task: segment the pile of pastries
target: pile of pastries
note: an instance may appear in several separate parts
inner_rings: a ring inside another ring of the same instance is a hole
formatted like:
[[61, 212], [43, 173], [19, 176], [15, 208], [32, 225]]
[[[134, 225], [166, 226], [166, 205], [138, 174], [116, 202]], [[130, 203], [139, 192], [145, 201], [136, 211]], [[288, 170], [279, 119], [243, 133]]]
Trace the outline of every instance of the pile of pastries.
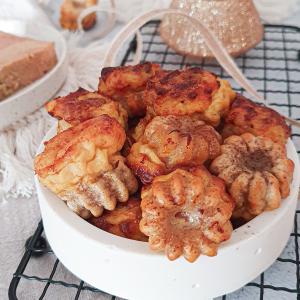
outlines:
[[103, 68], [97, 92], [91, 92], [81, 89], [66, 96], [53, 99], [45, 105], [49, 114], [58, 120], [57, 135], [45, 143], [45, 149], [35, 158], [35, 171], [41, 183], [66, 202], [69, 208], [92, 224], [113, 234], [132, 239], [148, 242], [151, 249], [164, 252], [171, 261], [183, 255], [191, 263], [201, 255], [216, 256], [219, 245], [230, 238], [234, 223], [247, 222], [265, 211], [278, 208], [282, 200], [288, 196], [293, 175], [294, 164], [287, 156], [285, 145], [290, 134], [290, 130], [283, 117], [271, 109], [257, 104], [234, 92], [228, 82], [207, 71], [195, 67], [172, 71], [161, 69], [159, 65], [148, 62], [134, 66]]

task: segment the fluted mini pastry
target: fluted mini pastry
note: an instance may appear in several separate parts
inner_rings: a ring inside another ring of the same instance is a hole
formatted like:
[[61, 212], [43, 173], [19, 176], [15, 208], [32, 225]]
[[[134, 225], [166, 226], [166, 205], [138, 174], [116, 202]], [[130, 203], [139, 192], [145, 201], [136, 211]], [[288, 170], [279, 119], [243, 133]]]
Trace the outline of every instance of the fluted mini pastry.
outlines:
[[202, 164], [207, 160], [215, 158], [220, 152], [220, 147], [221, 137], [211, 126], [207, 125], [196, 116], [170, 116], [158, 116], [153, 118], [146, 127], [143, 135], [138, 142], [132, 145], [130, 152], [127, 158], [128, 163], [131, 168], [144, 184], [150, 183], [153, 179], [156, 176], [168, 173], [178, 167], [189, 166], [197, 166]]
[[68, 206], [83, 217], [87, 218], [90, 214], [88, 212], [95, 216], [100, 216], [104, 209], [113, 210], [118, 202], [124, 202], [128, 200], [130, 194], [134, 193], [138, 188], [136, 179], [129, 168], [124, 164], [124, 159], [119, 153], [124, 143], [126, 135], [122, 126], [114, 119], [106, 115], [100, 116], [83, 122], [60, 133], [47, 142], [46, 141], [44, 151], [35, 158], [35, 171], [38, 176], [41, 183], [47, 187], [61, 198], [67, 202]]
[[189, 171], [178, 169], [167, 175], [157, 177], [153, 180], [152, 184], [143, 188], [142, 193], [142, 201], [141, 205], [142, 213], [142, 219], [140, 223], [140, 230], [148, 236], [151, 249], [160, 251], [164, 251], [169, 259], [173, 260], [182, 255], [190, 262], [195, 261], [200, 254], [211, 256], [216, 255], [219, 244], [224, 241], [230, 238], [232, 230], [230, 219], [234, 205], [232, 200], [225, 190], [225, 186], [222, 180], [210, 174], [204, 167], [194, 168]]
[[222, 136], [225, 138], [232, 135], [239, 135], [246, 132], [252, 133], [254, 135], [267, 137], [276, 142], [285, 145], [286, 142], [290, 134], [290, 129], [285, 122], [284, 117], [275, 111], [267, 107], [255, 103], [241, 95], [238, 94], [225, 118], [224, 127], [222, 131]]
[[266, 210], [270, 210], [280, 207], [281, 199], [288, 196], [293, 175], [294, 165], [292, 161], [287, 158], [285, 147], [272, 141], [271, 139], [263, 137], [256, 137], [249, 133], [245, 133], [240, 136], [231, 136], [226, 139], [221, 147], [222, 154], [213, 161], [210, 167], [211, 171], [225, 181], [229, 191], [236, 203], [236, 207], [234, 212], [233, 217], [249, 220]]
[[160, 69], [159, 65], [148, 62], [133, 66], [112, 67], [103, 68], [101, 72], [101, 76], [98, 89], [100, 94], [106, 95], [121, 103], [125, 108], [127, 110], [129, 117], [139, 117], [145, 115], [146, 111], [146, 106], [144, 100], [144, 92], [147, 81]]
[[187, 115], [198, 114], [207, 122], [214, 126], [218, 125], [222, 116], [228, 110], [235, 95], [228, 82], [219, 78], [215, 75], [207, 71], [195, 67], [182, 70], [170, 71], [163, 71], [159, 72], [147, 83], [147, 87], [145, 95], [146, 102], [149, 109], [154, 115]]
[[125, 128], [127, 127], [127, 120], [128, 118], [127, 113], [120, 103], [116, 102], [109, 98], [99, 94], [96, 92], [90, 92], [82, 88], [65, 96], [56, 98], [48, 102], [45, 107], [49, 114], [59, 120], [58, 125], [58, 132], [79, 124], [90, 119], [101, 115], [106, 114], [115, 119]]

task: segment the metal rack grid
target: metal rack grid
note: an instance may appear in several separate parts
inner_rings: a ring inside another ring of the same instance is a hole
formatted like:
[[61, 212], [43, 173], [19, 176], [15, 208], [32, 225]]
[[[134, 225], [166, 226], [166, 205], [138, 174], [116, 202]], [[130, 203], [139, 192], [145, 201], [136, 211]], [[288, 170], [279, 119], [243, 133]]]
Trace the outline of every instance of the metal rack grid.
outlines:
[[[250, 50], [247, 54], [236, 59], [237, 63], [244, 73], [264, 96], [274, 108], [300, 121], [300, 104], [298, 100], [300, 96], [300, 28], [291, 26], [271, 25], [266, 25], [263, 41], [254, 49]], [[81, 299], [90, 298], [90, 296], [84, 296], [84, 291], [93, 294], [93, 299], [107, 299], [112, 300], [119, 299], [90, 286], [78, 278], [75, 283], [62, 280], [58, 280], [54, 278], [61, 264], [56, 258], [43, 235], [43, 225], [41, 221], [33, 235], [26, 241], [25, 252], [14, 275], [9, 288], [9, 300], [18, 299], [18, 288], [22, 282], [29, 290], [31, 281], [43, 283], [38, 299], [50, 299], [49, 290], [54, 286], [73, 289], [75, 294], [71, 299]], [[222, 296], [217, 300], [252, 299], [295, 299], [300, 300], [300, 262], [299, 258], [300, 228], [298, 229], [300, 222], [300, 210], [297, 210], [294, 222], [294, 230], [284, 251], [274, 264], [267, 270], [252, 282], [234, 293]], [[199, 66], [209, 70], [224, 78], [229, 80], [236, 91], [243, 93], [245, 92], [231, 80], [230, 76], [223, 71], [216, 61], [208, 59], [204, 59], [196, 61], [177, 54], [171, 49], [162, 43], [158, 33], [159, 21], [153, 21], [146, 24], [141, 30], [144, 45], [143, 60], [158, 63], [164, 68], [169, 69], [181, 68], [187, 65]], [[42, 264], [46, 255], [51, 255], [53, 259], [53, 264], [47, 277], [36, 274], [27, 274], [28, 263], [33, 262]], [[121, 64], [127, 64], [132, 58], [135, 48], [135, 41], [130, 44]], [[297, 148], [300, 154], [300, 129], [292, 128], [292, 138]], [[285, 285], [282, 284], [281, 278], [285, 278]]]

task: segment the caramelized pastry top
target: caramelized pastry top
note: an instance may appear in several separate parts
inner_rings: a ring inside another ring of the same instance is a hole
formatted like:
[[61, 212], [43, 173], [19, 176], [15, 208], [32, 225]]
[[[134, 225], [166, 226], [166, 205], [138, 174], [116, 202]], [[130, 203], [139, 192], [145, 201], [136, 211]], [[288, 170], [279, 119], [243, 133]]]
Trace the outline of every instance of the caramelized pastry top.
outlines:
[[131, 171], [126, 165], [124, 159], [119, 153], [124, 143], [126, 135], [122, 126], [114, 119], [106, 115], [100, 116], [83, 122], [60, 133], [46, 143], [44, 151], [35, 158], [35, 170], [42, 184], [44, 185], [66, 202], [69, 207], [83, 218], [88, 218], [92, 215], [97, 217], [102, 214], [104, 209], [110, 210], [114, 210], [118, 202], [126, 202], [131, 194], [135, 193], [139, 187], [136, 179]]
[[60, 190], [64, 184], [75, 184], [84, 176], [97, 176], [100, 170], [109, 170], [111, 167], [109, 161], [110, 157], [122, 148], [126, 137], [125, 132], [121, 125], [114, 119], [106, 115], [103, 115], [86, 121], [64, 131], [54, 137], [46, 143], [44, 151], [37, 156], [35, 160], [35, 171], [40, 178], [48, 178], [51, 182], [51, 176], [59, 176], [53, 189]]
[[133, 145], [127, 158], [129, 165], [144, 184], [150, 183], [155, 176], [165, 174], [181, 166], [195, 166], [203, 164], [206, 160], [215, 158], [220, 152], [220, 145], [221, 139], [218, 133], [211, 126], [207, 125], [196, 116], [158, 116], [153, 118], [146, 127], [145, 132], [138, 142]]
[[196, 67], [183, 70], [169, 71], [163, 71], [159, 72], [148, 82], [146, 92], [146, 100], [148, 108], [155, 115], [183, 115], [200, 114], [204, 120], [215, 126], [218, 125], [221, 117], [229, 108], [230, 104], [233, 99], [235, 94], [232, 90], [228, 82], [220, 79], [216, 75]]
[[167, 175], [159, 176], [154, 179], [152, 184], [143, 188], [142, 193], [142, 201], [141, 205], [142, 213], [142, 219], [140, 225], [141, 231], [149, 237], [149, 241], [150, 247], [154, 250], [164, 251], [169, 259], [173, 260], [182, 255], [190, 262], [195, 261], [200, 254], [212, 256], [216, 255], [219, 244], [223, 241], [229, 239], [232, 231], [230, 220], [233, 208], [233, 202], [229, 196], [225, 191], [224, 183], [219, 179], [211, 175], [203, 166], [199, 168], [194, 168], [189, 171], [178, 169]]
[[284, 117], [279, 114], [275, 111], [267, 107], [257, 104], [246, 98], [238, 94], [232, 105], [230, 110], [225, 118], [225, 125], [222, 134], [224, 138], [225, 138], [231, 135], [239, 135], [243, 133], [248, 132], [253, 134], [257, 136], [262, 136], [267, 137], [274, 141], [283, 145], [285, 144], [290, 134], [290, 130], [285, 122]]
[[125, 108], [127, 110], [129, 117], [143, 116], [146, 112], [146, 107], [144, 101], [144, 91], [147, 81], [160, 69], [159, 65], [148, 62], [133, 66], [112, 67], [103, 68], [101, 74], [98, 89], [100, 94], [106, 95], [121, 103]]
[[64, 121], [59, 123], [59, 131], [66, 129], [71, 126], [74, 126], [85, 121], [96, 117], [101, 115], [106, 114], [115, 119], [126, 129], [127, 123], [127, 114], [126, 110], [122, 106], [122, 105], [105, 96], [101, 95], [96, 92], [90, 92], [81, 88], [75, 92], [71, 93], [66, 96], [56, 98], [50, 101], [45, 105], [46, 109], [50, 115], [58, 119]]

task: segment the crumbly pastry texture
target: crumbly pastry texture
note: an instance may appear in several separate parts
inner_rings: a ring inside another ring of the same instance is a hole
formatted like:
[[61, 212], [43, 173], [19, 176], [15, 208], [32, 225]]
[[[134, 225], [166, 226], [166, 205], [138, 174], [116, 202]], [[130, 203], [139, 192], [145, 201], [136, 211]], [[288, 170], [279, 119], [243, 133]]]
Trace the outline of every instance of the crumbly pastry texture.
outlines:
[[77, 90], [77, 91], [61, 97], [56, 98], [48, 102], [45, 107], [49, 114], [59, 120], [58, 125], [58, 132], [62, 131], [72, 126], [75, 126], [85, 121], [101, 115], [106, 114], [115, 119], [125, 128], [127, 127], [127, 122], [128, 116], [126, 111], [120, 103], [114, 101], [108, 97], [101, 95], [96, 92], [90, 92], [81, 88]]
[[222, 180], [212, 175], [203, 167], [189, 169], [189, 171], [178, 169], [167, 175], [156, 177], [151, 185], [144, 187], [142, 193], [142, 219], [140, 223], [140, 230], [149, 237], [149, 244], [152, 250], [164, 251], [169, 259], [173, 260], [182, 255], [189, 261], [192, 262], [196, 260], [200, 254], [211, 256], [216, 255], [219, 244], [224, 241], [230, 238], [232, 230], [230, 219], [234, 205], [232, 200], [225, 190], [225, 186]]
[[126, 202], [131, 194], [133, 194], [138, 188], [136, 180], [130, 169], [126, 166], [124, 158], [119, 153], [124, 143], [126, 135], [124, 130], [120, 124], [114, 119], [106, 115], [100, 116], [83, 122], [60, 133], [46, 143], [44, 151], [35, 158], [35, 171], [42, 183], [61, 198], [66, 201], [69, 207], [84, 218], [88, 218], [91, 215], [98, 216], [102, 214], [104, 208], [108, 210], [113, 210], [116, 206], [117, 202]]
[[144, 98], [144, 91], [148, 80], [155, 75], [160, 68], [157, 64], [147, 62], [133, 66], [117, 67], [108, 67], [102, 69], [98, 89], [99, 93], [110, 97], [119, 102], [124, 106], [128, 113], [129, 117], [140, 117], [145, 115], [146, 111], [146, 106]]
[[232, 217], [237, 218], [241, 218], [245, 220], [249, 220], [262, 213], [262, 211], [275, 209], [279, 207], [282, 199], [288, 196], [290, 191], [290, 184], [292, 180], [294, 168], [294, 164], [291, 160], [287, 158], [285, 147], [278, 143], [274, 143], [271, 139], [259, 136], [257, 137], [249, 133], [245, 133], [240, 136], [231, 136], [226, 139], [221, 147], [221, 155], [214, 160], [210, 166], [210, 170], [224, 180], [231, 195], [236, 203], [236, 207]]
[[277, 143], [285, 145], [290, 134], [290, 129], [285, 122], [284, 117], [275, 111], [267, 107], [255, 103], [241, 95], [238, 94], [225, 118], [224, 123], [224, 127], [222, 131], [222, 136], [225, 138], [232, 135], [239, 135], [246, 132], [252, 133], [254, 135], [267, 137]]
[[146, 102], [153, 115], [186, 115], [199, 114], [203, 120], [214, 126], [218, 125], [222, 116], [227, 112], [235, 95], [228, 82], [219, 78], [214, 74], [196, 67], [182, 70], [168, 71], [162, 71], [148, 81], [145, 96]]
[[144, 184], [151, 183], [154, 177], [160, 175], [168, 173], [179, 167], [197, 166], [202, 164], [206, 161], [214, 158], [220, 154], [220, 148], [221, 138], [214, 128], [206, 124], [195, 116], [157, 116], [152, 119], [146, 127], [143, 135], [138, 142], [132, 145], [130, 152], [127, 158], [128, 163], [131, 168]]

